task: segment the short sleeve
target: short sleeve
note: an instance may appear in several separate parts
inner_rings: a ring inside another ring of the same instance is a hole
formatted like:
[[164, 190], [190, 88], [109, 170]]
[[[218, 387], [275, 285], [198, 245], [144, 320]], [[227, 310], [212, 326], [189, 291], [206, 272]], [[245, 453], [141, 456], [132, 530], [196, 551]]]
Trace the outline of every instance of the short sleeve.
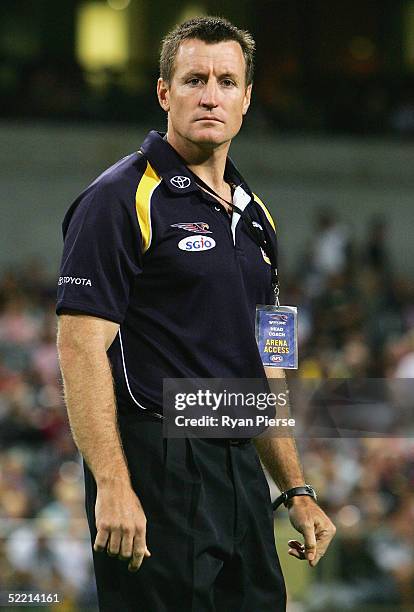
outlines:
[[64, 246], [59, 278], [56, 313], [59, 314], [66, 309], [78, 311], [111, 320], [118, 323], [123, 322], [129, 303], [129, 296], [135, 280], [142, 270], [141, 235], [134, 204], [121, 192], [120, 185], [104, 182], [91, 185], [72, 206], [64, 220]]

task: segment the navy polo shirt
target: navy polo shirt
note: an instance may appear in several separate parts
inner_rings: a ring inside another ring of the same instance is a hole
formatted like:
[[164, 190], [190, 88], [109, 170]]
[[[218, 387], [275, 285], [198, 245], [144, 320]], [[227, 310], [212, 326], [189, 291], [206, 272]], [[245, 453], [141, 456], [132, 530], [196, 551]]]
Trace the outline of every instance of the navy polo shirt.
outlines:
[[[255, 308], [257, 304], [273, 303], [270, 262], [250, 235], [243, 220], [235, 211], [231, 218], [214, 197], [202, 190], [180, 156], [158, 132], [150, 131], [139, 151], [124, 158], [104, 172], [77, 198], [68, 211], [63, 222], [64, 247], [58, 289], [57, 312], [76, 311], [120, 323], [119, 333], [108, 351], [113, 373], [117, 401], [122, 411], [147, 410], [162, 415], [162, 382], [164, 378], [265, 378], [255, 338]], [[275, 236], [273, 222], [263, 203], [250, 190], [229, 158], [226, 164], [225, 179], [234, 186], [233, 202], [239, 209], [248, 210], [260, 232], [265, 228], [273, 241]]]

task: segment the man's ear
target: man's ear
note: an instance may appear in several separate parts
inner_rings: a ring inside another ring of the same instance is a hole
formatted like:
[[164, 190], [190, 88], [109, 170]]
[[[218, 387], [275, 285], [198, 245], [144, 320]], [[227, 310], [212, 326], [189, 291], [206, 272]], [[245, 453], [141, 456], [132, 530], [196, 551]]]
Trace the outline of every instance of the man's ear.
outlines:
[[250, 105], [252, 88], [252, 84], [251, 84], [247, 86], [243, 102], [242, 114], [245, 115], [247, 112]]
[[159, 78], [157, 84], [157, 94], [159, 103], [162, 109], [166, 112], [170, 111], [169, 96], [169, 85], [161, 78]]

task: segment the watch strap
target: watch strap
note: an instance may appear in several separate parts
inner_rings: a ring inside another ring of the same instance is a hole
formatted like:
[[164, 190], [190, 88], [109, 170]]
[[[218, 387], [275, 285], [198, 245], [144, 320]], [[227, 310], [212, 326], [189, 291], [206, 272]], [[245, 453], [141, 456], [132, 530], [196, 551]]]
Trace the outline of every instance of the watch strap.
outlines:
[[275, 510], [283, 503], [287, 508], [287, 504], [290, 499], [295, 496], [308, 496], [312, 497], [317, 502], [317, 496], [315, 490], [310, 485], [306, 484], [305, 485], [291, 488], [282, 493], [272, 504], [273, 511]]

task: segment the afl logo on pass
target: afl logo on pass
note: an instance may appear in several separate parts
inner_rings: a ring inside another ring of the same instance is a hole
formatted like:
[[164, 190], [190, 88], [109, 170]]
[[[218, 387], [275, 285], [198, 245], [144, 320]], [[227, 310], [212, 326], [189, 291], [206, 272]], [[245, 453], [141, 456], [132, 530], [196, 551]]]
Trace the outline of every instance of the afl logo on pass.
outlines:
[[281, 362], [282, 360], [282, 356], [278, 355], [271, 355], [270, 358], [271, 361], [274, 362]]
[[182, 239], [178, 244], [178, 248], [184, 251], [195, 252], [210, 250], [216, 246], [216, 242], [212, 237], [208, 237], [201, 235], [194, 235]]

